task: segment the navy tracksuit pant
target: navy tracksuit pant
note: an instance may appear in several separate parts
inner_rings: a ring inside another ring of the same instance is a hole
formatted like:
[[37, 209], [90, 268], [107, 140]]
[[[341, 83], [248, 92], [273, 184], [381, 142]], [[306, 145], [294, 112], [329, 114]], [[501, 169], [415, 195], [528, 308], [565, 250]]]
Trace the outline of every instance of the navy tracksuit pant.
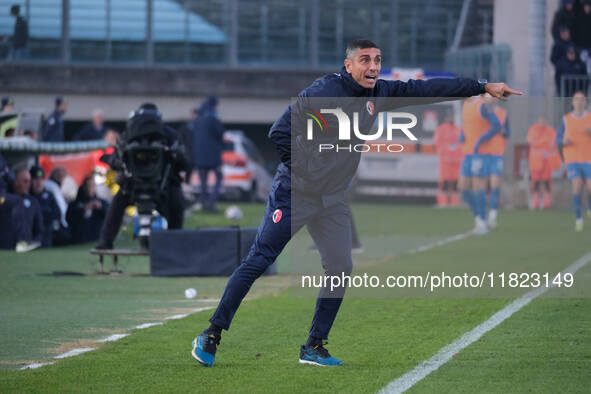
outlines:
[[[227, 330], [241, 302], [248, 292], [252, 284], [276, 259], [290, 239], [305, 224], [320, 253], [324, 270], [326, 275], [349, 275], [352, 270], [351, 245], [351, 215], [348, 207], [343, 199], [335, 199], [330, 203], [323, 203], [320, 198], [311, 198], [291, 192], [289, 178], [278, 173], [271, 189], [264, 217], [248, 255], [230, 277], [217, 309], [209, 321], [214, 324]], [[345, 289], [342, 287], [337, 289], [321, 288], [317, 299], [315, 311], [310, 331], [310, 336], [326, 339], [342, 302]]]

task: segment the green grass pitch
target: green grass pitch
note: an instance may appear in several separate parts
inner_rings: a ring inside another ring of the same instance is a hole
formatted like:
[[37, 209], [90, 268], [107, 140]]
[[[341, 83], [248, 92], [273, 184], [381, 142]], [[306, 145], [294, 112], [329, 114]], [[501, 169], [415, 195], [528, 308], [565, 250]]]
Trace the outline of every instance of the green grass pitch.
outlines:
[[[190, 356], [191, 339], [206, 326], [212, 310], [195, 313], [181, 319], [163, 320], [168, 316], [214, 305], [224, 288], [226, 278], [151, 278], [146, 258], [130, 258], [120, 261], [124, 274], [117, 276], [97, 276], [97, 259], [87, 253], [88, 245], [18, 254], [0, 251], [0, 392], [376, 392], [494, 314], [529, 289], [497, 290], [489, 294], [445, 293], [429, 295], [380, 289], [374, 292], [351, 291], [344, 302], [326, 347], [346, 364], [341, 368], [322, 368], [297, 364], [299, 345], [305, 340], [314, 308], [314, 295], [298, 288], [298, 272], [319, 271], [319, 256], [308, 251], [311, 242], [304, 232], [297, 236], [279, 260], [280, 275], [260, 278], [238, 312], [230, 331], [224, 333], [214, 368], [202, 368]], [[412, 254], [407, 252], [468, 230], [472, 223], [467, 211], [434, 209], [429, 207], [354, 204], [353, 210], [366, 252], [355, 256], [355, 273], [365, 272], [381, 276], [394, 273], [459, 272], [558, 272], [590, 251], [591, 224], [581, 233], [574, 232], [571, 212], [550, 211], [538, 212], [516, 211], [501, 212], [499, 229], [484, 237], [470, 237]], [[552, 289], [516, 313], [410, 389], [410, 393], [453, 392], [588, 392], [591, 382], [591, 263], [576, 273], [574, 290]], [[185, 227], [229, 225], [223, 215], [195, 215], [187, 219]], [[258, 225], [264, 205], [243, 205], [245, 216], [239, 225]], [[97, 347], [93, 352], [55, 361], [55, 356], [80, 347]], [[100, 344], [96, 341], [116, 333], [131, 334], [115, 342]], [[34, 370], [17, 370], [30, 362], [55, 362]], [[199, 294], [196, 300], [185, 300], [184, 288], [195, 287]], [[136, 331], [133, 326], [160, 321], [165, 324]], [[53, 276], [54, 271], [76, 271], [85, 276]]]

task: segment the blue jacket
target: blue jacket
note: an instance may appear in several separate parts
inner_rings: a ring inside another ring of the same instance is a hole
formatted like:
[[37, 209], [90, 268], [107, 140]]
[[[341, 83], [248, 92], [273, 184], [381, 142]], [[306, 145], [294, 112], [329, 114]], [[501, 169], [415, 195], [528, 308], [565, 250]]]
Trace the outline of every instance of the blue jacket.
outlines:
[[223, 145], [223, 138], [224, 128], [217, 116], [214, 109], [210, 107], [202, 108], [198, 117], [190, 123], [189, 128], [193, 136], [192, 147], [192, 160], [194, 168], [212, 168], [219, 167], [222, 163], [221, 157]]
[[37, 199], [41, 210], [43, 221], [44, 230], [41, 239], [42, 247], [52, 247], [53, 231], [59, 229], [59, 224], [61, 216], [61, 212], [53, 195], [53, 194], [44, 189], [40, 194], [35, 194], [31, 193], [31, 196]]
[[104, 136], [106, 132], [106, 126], [103, 124], [100, 129], [96, 129], [94, 123], [90, 122], [83, 127], [74, 137], [73, 140], [80, 141], [101, 140]]
[[42, 138], [43, 141], [52, 142], [64, 142], [64, 123], [61, 111], [55, 110], [49, 117], [46, 122], [44, 128]]
[[[333, 152], [320, 153], [311, 151], [297, 142], [303, 140], [292, 133], [292, 108], [295, 104], [293, 116], [298, 116], [306, 102], [313, 102], [312, 98], [324, 98], [365, 97], [369, 98], [388, 97], [406, 97], [421, 98], [413, 102], [416, 104], [431, 102], [444, 101], [443, 97], [468, 97], [484, 93], [480, 84], [476, 80], [461, 78], [451, 79], [411, 80], [407, 82], [382, 80], [378, 79], [374, 88], [370, 89], [360, 86], [343, 67], [340, 72], [327, 75], [318, 80], [298, 94], [298, 101], [290, 106], [272, 126], [268, 136], [276, 145], [282, 161], [278, 168], [280, 179], [291, 183], [291, 187], [301, 193], [318, 196], [337, 194], [346, 190], [357, 169], [360, 158], [360, 152], [342, 154]], [[367, 116], [363, 110], [361, 116], [366, 115], [359, 123], [366, 124], [364, 130], [375, 121], [378, 112], [377, 108], [371, 116]], [[348, 101], [334, 100], [334, 106], [341, 106]], [[411, 105], [413, 100], [407, 100], [398, 106]], [[350, 144], [363, 143], [359, 140], [351, 140]], [[334, 124], [328, 124], [327, 131], [334, 128]], [[291, 179], [291, 170], [297, 175], [295, 179]], [[392, 103], [384, 103], [391, 109]], [[335, 118], [327, 115], [326, 120]], [[296, 141], [296, 146], [292, 146], [292, 141]], [[296, 163], [291, 164], [295, 156]], [[324, 135], [331, 136], [329, 132]]]

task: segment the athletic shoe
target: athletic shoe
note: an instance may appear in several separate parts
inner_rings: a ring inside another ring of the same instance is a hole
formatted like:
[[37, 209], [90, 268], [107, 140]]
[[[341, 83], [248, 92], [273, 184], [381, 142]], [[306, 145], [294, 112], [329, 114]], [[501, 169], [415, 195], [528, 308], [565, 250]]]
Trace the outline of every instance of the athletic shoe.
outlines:
[[575, 230], [576, 232], [580, 232], [584, 230], [583, 229], [584, 224], [583, 219], [576, 219], [575, 226]]
[[363, 246], [359, 245], [356, 245], [352, 247], [352, 254], [361, 254], [365, 251], [364, 250]]
[[216, 335], [212, 333], [203, 332], [193, 340], [192, 345], [192, 355], [194, 359], [198, 361], [202, 365], [210, 367], [214, 365], [216, 351], [221, 339], [221, 335]]
[[498, 224], [497, 221], [498, 211], [496, 210], [490, 210], [488, 217], [488, 226], [490, 229], [494, 229], [496, 228]]
[[472, 234], [479, 235], [484, 235], [488, 234], [488, 229], [486, 221], [485, 221], [479, 217], [475, 217], [475, 226], [473, 230], [472, 229]]
[[21, 253], [30, 251], [40, 247], [42, 243], [34, 241], [30, 242], [22, 241], [16, 244], [16, 248], [15, 249], [17, 253]]
[[331, 356], [327, 350], [323, 345], [311, 346], [301, 345], [299, 364], [309, 364], [321, 366], [342, 366], [344, 362]]

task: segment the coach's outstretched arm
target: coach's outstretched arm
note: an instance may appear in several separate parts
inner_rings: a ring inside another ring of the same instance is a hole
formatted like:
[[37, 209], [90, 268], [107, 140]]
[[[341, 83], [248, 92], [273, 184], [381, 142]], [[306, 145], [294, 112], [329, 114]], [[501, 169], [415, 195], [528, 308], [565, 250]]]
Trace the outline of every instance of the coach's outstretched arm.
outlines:
[[392, 97], [423, 97], [427, 98], [446, 97], [468, 97], [477, 95], [487, 93], [496, 98], [504, 100], [512, 94], [519, 95], [523, 93], [510, 88], [505, 83], [480, 83], [476, 80], [464, 78], [436, 78], [428, 80], [409, 80], [408, 82], [379, 80], [376, 83], [378, 90], [384, 89], [386, 92], [385, 96]]

